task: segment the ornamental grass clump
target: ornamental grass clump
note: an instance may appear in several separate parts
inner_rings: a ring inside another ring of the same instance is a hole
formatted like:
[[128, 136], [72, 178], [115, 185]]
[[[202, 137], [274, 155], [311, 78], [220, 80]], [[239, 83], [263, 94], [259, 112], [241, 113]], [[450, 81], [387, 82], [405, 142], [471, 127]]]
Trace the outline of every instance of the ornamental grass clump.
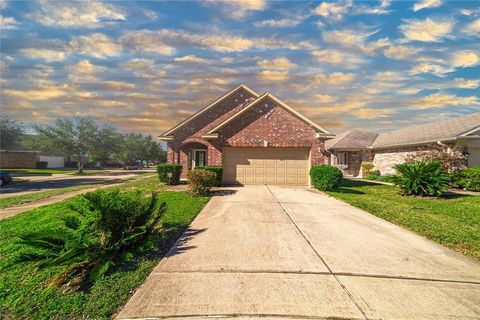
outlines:
[[211, 189], [216, 183], [216, 175], [214, 172], [200, 169], [195, 169], [188, 172], [189, 188], [191, 194], [195, 196], [205, 196], [209, 194]]
[[317, 189], [325, 191], [330, 190], [337, 188], [341, 185], [343, 177], [342, 171], [338, 168], [330, 165], [319, 165], [311, 168], [310, 172], [310, 176], [312, 181], [313, 186]]
[[397, 175], [393, 180], [394, 184], [400, 188], [402, 195], [427, 196], [441, 196], [443, 192], [448, 191], [449, 175], [442, 170], [441, 162], [437, 161], [415, 161], [417, 162], [400, 164], [396, 166], [397, 171]]

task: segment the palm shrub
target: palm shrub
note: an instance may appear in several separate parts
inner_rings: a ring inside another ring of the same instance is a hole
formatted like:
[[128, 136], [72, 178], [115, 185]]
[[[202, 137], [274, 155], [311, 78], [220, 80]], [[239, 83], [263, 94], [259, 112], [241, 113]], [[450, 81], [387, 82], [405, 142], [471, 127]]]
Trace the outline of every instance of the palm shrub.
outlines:
[[54, 278], [52, 284], [61, 285], [74, 277], [77, 283], [85, 284], [85, 280], [94, 281], [101, 277], [110, 269], [115, 259], [131, 246], [144, 240], [148, 235], [152, 233], [166, 209], [166, 202], [159, 204], [157, 194], [153, 192], [151, 197], [146, 197], [138, 190], [123, 192], [116, 189], [110, 191], [99, 190], [83, 195], [86, 201], [84, 205], [72, 207], [79, 215], [66, 218], [64, 228], [60, 230], [44, 230], [38, 233], [21, 236], [21, 243], [37, 249], [36, 254], [22, 255], [21, 260], [39, 260], [38, 267], [53, 266], [67, 266], [66, 270], [60, 275]]
[[475, 167], [466, 168], [454, 174], [452, 179], [454, 184], [455, 185], [461, 188], [472, 191], [480, 191], [480, 165]]
[[326, 191], [327, 190], [331, 190], [337, 188], [341, 185], [343, 177], [342, 171], [338, 168], [330, 165], [319, 165], [317, 166], [313, 166], [310, 170], [310, 175], [313, 186], [317, 189]]
[[439, 196], [448, 189], [448, 183], [450, 179], [448, 175], [442, 169], [441, 163], [438, 161], [415, 161], [417, 162], [400, 164], [396, 166], [398, 175], [393, 178], [393, 183], [399, 187], [403, 195], [434, 196]]
[[208, 195], [212, 187], [215, 185], [216, 177], [215, 173], [207, 170], [196, 169], [188, 172], [188, 176], [190, 193], [195, 196], [204, 196]]

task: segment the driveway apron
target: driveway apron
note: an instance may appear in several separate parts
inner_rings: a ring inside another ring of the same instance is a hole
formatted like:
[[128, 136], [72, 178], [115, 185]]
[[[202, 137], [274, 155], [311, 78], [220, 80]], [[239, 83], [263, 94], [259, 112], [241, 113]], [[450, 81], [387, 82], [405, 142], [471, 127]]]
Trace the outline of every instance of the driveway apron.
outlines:
[[302, 187], [246, 186], [223, 188], [217, 193], [117, 316], [118, 319], [233, 317], [289, 318], [318, 319], [329, 318], [350, 319], [397, 319], [426, 318], [437, 319], [480, 318], [480, 263], [321, 193]]

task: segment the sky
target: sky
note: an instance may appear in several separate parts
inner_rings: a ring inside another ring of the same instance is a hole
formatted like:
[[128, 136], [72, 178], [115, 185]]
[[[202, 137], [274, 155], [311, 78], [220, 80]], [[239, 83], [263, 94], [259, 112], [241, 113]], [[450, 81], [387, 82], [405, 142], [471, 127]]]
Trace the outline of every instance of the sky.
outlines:
[[24, 1], [0, 0], [1, 50], [0, 68], [1, 74], [1, 113], [27, 123], [48, 123], [59, 117], [85, 115], [116, 124], [123, 132], [139, 132], [156, 136], [243, 82], [258, 93], [269, 91], [335, 134], [355, 127], [380, 131], [472, 113], [480, 110], [480, 1], [453, 1], [431, 0], [409, 1], [267, 1], [263, 0], [197, 1]]

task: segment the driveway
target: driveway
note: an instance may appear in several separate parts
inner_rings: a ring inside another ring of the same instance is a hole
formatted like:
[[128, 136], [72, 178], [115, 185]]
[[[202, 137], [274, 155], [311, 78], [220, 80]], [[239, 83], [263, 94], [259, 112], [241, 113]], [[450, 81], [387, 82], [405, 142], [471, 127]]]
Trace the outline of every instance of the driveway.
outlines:
[[212, 199], [169, 253], [154, 270], [118, 315], [118, 319], [159, 318], [247, 317], [311, 319], [326, 318], [361, 319], [443, 319], [480, 318], [480, 263], [326, 195], [304, 188], [291, 188], [272, 186], [225, 187]]

